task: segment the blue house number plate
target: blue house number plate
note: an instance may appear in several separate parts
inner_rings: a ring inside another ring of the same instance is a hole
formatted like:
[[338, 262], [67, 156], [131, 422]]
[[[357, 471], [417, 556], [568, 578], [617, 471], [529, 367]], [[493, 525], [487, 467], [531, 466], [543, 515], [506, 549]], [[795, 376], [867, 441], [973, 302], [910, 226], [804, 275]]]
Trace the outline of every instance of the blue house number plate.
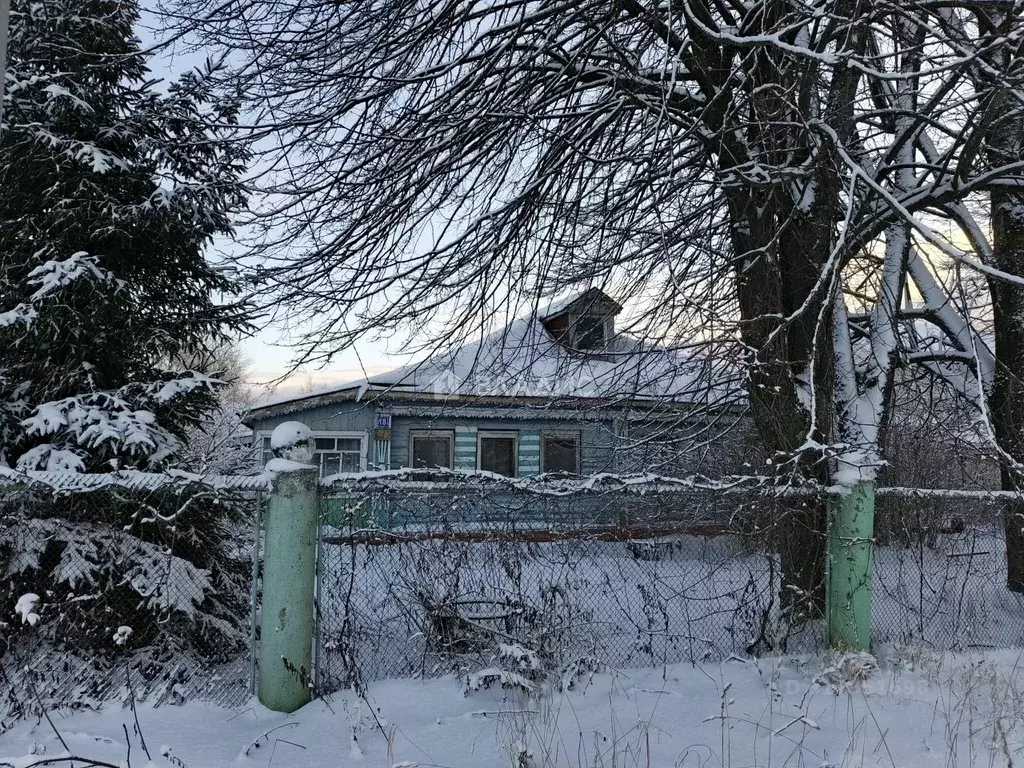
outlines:
[[378, 413], [376, 416], [376, 429], [391, 429], [391, 414], [382, 414]]

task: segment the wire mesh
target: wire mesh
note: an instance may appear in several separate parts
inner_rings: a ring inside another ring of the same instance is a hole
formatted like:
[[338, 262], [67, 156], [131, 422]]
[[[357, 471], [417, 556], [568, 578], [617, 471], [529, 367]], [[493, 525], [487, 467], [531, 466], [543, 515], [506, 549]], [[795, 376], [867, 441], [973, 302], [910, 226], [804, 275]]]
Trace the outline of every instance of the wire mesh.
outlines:
[[[460, 673], [492, 663], [503, 643], [529, 648], [554, 669], [591, 659], [616, 668], [721, 660], [740, 655], [823, 649], [826, 636], [823, 619], [795, 620], [785, 608], [778, 538], [763, 523], [756, 497], [721, 494], [575, 495], [548, 497], [508, 489], [456, 491], [383, 489], [324, 493], [321, 502], [318, 683], [323, 691], [384, 678]], [[993, 503], [879, 499], [872, 636], [875, 645], [915, 643], [935, 650], [1024, 644], [1024, 607], [1020, 596], [1007, 590], [1000, 509]]]
[[1008, 590], [1007, 579], [1004, 509], [1000, 499], [919, 499], [892, 498], [880, 500], [875, 527], [876, 536], [872, 638], [876, 644], [906, 645], [912, 644], [936, 650], [1021, 647], [1024, 643], [1024, 595]]
[[[581, 492], [582, 483], [541, 494], [532, 487], [466, 481], [443, 483], [401, 482], [350, 489], [322, 487], [318, 546], [316, 684], [321, 692], [382, 678], [459, 673], [489, 664], [503, 644], [529, 648], [553, 668], [592, 660], [618, 668], [726, 659], [730, 656], [820, 649], [826, 636], [820, 619], [794, 621], [787, 612], [779, 532], [760, 490], [676, 488], [670, 492]], [[145, 483], [103, 482], [71, 492], [35, 482], [0, 487], [0, 613], [5, 624], [0, 662], [7, 686], [28, 695], [8, 696], [7, 709], [32, 699], [52, 704], [134, 698], [159, 703], [205, 698], [223, 704], [237, 704], [255, 689], [259, 615], [261, 483], [249, 477], [210, 485], [178, 478], [160, 485], [147, 477]], [[883, 496], [877, 506], [872, 640], [876, 644], [915, 644], [937, 650], [1024, 645], [1024, 603], [1006, 584], [1002, 499]], [[21, 595], [39, 595], [34, 626], [16, 608]], [[124, 644], [117, 640], [120, 626], [132, 628]]]
[[172, 478], [166, 483], [98, 483], [89, 490], [58, 490], [33, 478], [33, 482], [0, 486], [0, 617], [7, 625], [0, 648], [0, 670], [10, 694], [6, 698], [7, 715], [18, 715], [17, 707], [79, 705], [127, 698], [159, 704], [203, 699], [226, 705], [238, 704], [248, 696], [250, 681], [249, 649], [253, 638], [253, 523], [263, 492], [247, 486], [252, 478], [238, 478], [242, 489]]

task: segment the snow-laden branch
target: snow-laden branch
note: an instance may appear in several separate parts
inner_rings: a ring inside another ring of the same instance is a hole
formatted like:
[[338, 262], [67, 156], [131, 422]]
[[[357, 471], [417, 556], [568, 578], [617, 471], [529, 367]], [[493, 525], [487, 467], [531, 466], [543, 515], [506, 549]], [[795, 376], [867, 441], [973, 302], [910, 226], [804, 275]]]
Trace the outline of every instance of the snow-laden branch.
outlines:
[[103, 283], [111, 283], [117, 290], [124, 289], [125, 282], [117, 279], [112, 273], [99, 267], [99, 258], [80, 250], [63, 260], [48, 260], [28, 273], [27, 283], [37, 287], [31, 298], [31, 302], [39, 302], [83, 279], [88, 279]]
[[908, 259], [908, 274], [921, 294], [926, 308], [932, 315], [939, 326], [959, 351], [970, 355], [973, 359], [972, 369], [984, 386], [989, 386], [994, 375], [995, 361], [993, 353], [966, 317], [957, 311], [948, 292], [940, 285], [917, 249], [912, 247]]
[[123, 470], [111, 473], [86, 474], [75, 472], [22, 471], [0, 466], [0, 489], [40, 485], [61, 492], [91, 492], [109, 488], [123, 488], [128, 490], [151, 491], [167, 489], [203, 487], [219, 491], [269, 491], [271, 487], [271, 477], [265, 474], [253, 475], [206, 475], [172, 470], [162, 473], [149, 473], [136, 470]]

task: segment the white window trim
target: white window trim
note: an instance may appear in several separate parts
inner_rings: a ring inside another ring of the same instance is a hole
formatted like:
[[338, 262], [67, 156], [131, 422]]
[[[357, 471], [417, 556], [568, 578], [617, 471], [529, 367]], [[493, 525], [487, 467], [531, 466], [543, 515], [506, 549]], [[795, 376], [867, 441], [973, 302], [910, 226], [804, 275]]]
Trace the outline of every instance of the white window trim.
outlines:
[[[352, 431], [319, 431], [315, 430], [311, 432], [313, 438], [333, 438], [356, 439], [360, 439], [360, 472], [365, 472], [367, 469], [367, 456], [368, 436], [366, 432]], [[261, 458], [262, 454], [264, 438], [270, 439], [272, 435], [272, 431], [262, 431], [256, 432], [255, 448], [257, 453], [257, 459]]]
[[543, 430], [540, 435], [540, 463], [539, 472], [545, 473], [544, 464], [545, 444], [547, 439], [559, 439], [563, 440], [572, 439], [576, 441], [576, 474], [582, 474], [582, 440], [580, 431], [566, 430], [562, 431], [556, 430]]
[[482, 440], [486, 438], [511, 438], [513, 442], [513, 477], [519, 477], [519, 449], [520, 435], [518, 430], [477, 430], [477, 439], [476, 466], [478, 471], [482, 471], [481, 462], [482, 455], [481, 444]]
[[449, 468], [455, 468], [455, 431], [442, 429], [410, 429], [408, 461], [410, 468], [415, 468], [415, 463], [414, 442], [416, 438], [443, 437], [449, 439]]

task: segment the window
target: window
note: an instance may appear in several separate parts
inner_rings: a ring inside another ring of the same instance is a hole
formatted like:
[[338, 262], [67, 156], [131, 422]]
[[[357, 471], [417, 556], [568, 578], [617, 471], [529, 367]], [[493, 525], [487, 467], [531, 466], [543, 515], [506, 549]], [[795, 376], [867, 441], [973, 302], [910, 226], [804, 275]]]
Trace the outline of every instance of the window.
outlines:
[[580, 470], [580, 449], [579, 436], [574, 434], [553, 434], [542, 436], [541, 455], [541, 471], [545, 473], [550, 472], [561, 472], [579, 474]]
[[[365, 436], [361, 433], [314, 433], [314, 456], [313, 463], [319, 467], [321, 477], [340, 473], [359, 472], [364, 469], [364, 444]], [[260, 452], [263, 465], [273, 457], [271, 446], [271, 436], [261, 435]]]
[[261, 436], [260, 444], [259, 457], [260, 466], [263, 467], [274, 457], [271, 447], [271, 439], [269, 435]]
[[580, 349], [597, 349], [603, 347], [605, 343], [605, 322], [603, 317], [597, 314], [591, 313], [579, 316], [575, 326], [575, 348]]
[[357, 472], [361, 470], [363, 452], [361, 437], [318, 437], [314, 436], [315, 445], [314, 462], [320, 466], [321, 477], [340, 473]]
[[453, 449], [454, 441], [452, 432], [438, 431], [412, 431], [411, 436], [411, 455], [413, 468], [453, 468]]
[[511, 477], [516, 477], [518, 432], [494, 432], [480, 431], [478, 435], [478, 466], [480, 470], [492, 472]]

